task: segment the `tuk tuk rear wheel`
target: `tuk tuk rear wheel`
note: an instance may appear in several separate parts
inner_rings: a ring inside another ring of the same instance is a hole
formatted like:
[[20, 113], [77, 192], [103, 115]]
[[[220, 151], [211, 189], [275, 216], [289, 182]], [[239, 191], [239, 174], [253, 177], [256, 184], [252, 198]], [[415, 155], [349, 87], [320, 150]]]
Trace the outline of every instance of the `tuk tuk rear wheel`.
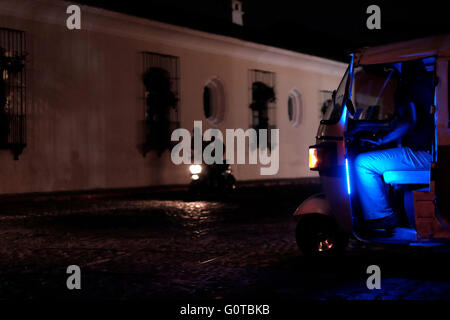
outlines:
[[331, 218], [322, 214], [308, 214], [301, 217], [297, 225], [296, 232], [296, 241], [299, 248], [305, 256], [318, 257], [332, 256], [343, 252], [348, 242], [348, 238], [340, 232], [334, 220]]

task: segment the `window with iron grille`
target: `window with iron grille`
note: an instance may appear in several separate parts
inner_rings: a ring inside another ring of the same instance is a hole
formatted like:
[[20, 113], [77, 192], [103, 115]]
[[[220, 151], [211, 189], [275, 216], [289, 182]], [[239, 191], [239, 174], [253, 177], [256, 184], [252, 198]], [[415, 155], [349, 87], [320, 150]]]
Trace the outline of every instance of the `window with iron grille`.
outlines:
[[26, 76], [25, 59], [26, 53], [24, 32], [10, 29], [0, 28], [0, 149], [10, 149], [13, 153], [16, 161], [26, 145]]
[[[276, 102], [275, 87], [275, 73], [271, 72], [253, 69], [254, 70], [249, 70], [249, 94], [251, 103], [249, 107], [251, 111], [251, 123], [250, 127], [256, 129], [271, 129], [276, 128], [276, 107], [275, 100]], [[267, 137], [270, 137], [269, 133]]]
[[151, 150], [156, 150], [160, 156], [166, 149], [170, 149], [172, 143], [170, 138], [172, 131], [179, 127], [179, 112], [178, 108], [179, 96], [179, 58], [174, 56], [165, 55], [151, 52], [143, 52], [143, 76], [142, 76], [144, 91], [145, 126], [146, 136], [143, 151], [144, 155]]
[[249, 85], [250, 99], [251, 103], [250, 106], [252, 117], [251, 127], [257, 129], [266, 129], [275, 128], [275, 115], [276, 117], [275, 108], [275, 102], [276, 98], [275, 93], [275, 73], [261, 70], [249, 70]]

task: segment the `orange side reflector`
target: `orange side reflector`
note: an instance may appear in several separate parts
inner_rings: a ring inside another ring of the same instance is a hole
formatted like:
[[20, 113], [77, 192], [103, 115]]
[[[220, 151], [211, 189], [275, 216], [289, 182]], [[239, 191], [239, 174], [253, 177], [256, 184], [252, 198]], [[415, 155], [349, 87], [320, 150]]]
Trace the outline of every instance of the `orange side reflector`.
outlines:
[[309, 151], [309, 168], [313, 170], [318, 168], [318, 160], [317, 149], [315, 148], [310, 148]]

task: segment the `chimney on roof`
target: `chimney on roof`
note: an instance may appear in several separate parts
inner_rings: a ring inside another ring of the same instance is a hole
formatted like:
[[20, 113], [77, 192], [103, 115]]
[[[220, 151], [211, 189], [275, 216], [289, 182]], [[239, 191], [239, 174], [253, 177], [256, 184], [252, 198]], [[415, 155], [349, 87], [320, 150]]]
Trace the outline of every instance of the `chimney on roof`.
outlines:
[[243, 16], [244, 14], [242, 6], [242, 1], [238, 0], [232, 0], [232, 21], [233, 23], [238, 25], [243, 26]]

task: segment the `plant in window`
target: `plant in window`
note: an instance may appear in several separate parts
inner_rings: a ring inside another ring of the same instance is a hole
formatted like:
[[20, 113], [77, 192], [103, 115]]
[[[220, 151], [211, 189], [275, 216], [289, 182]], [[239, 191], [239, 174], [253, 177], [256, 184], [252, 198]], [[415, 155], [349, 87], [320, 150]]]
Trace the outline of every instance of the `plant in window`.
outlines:
[[269, 127], [268, 104], [275, 101], [275, 93], [273, 88], [259, 81], [253, 83], [252, 88], [252, 98], [253, 100], [250, 106], [253, 112], [253, 128], [258, 129], [268, 129]]
[[165, 69], [153, 67], [148, 69], [143, 76], [143, 80], [146, 91], [146, 122], [148, 126], [147, 143], [147, 148], [157, 150], [159, 155], [160, 155], [171, 146], [170, 135], [171, 135], [170, 128], [171, 121], [170, 118], [170, 110], [175, 108], [177, 103], [177, 99], [175, 95], [171, 90], [171, 86], [169, 73]]

